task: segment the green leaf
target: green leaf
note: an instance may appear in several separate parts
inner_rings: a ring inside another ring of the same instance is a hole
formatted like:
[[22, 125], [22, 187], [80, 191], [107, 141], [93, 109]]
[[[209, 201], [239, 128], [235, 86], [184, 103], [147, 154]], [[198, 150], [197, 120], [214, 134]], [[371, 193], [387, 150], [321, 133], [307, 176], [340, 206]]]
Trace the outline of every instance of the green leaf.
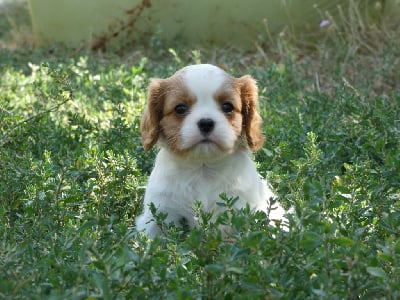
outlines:
[[335, 244], [339, 246], [347, 247], [351, 247], [354, 246], [355, 243], [354, 240], [351, 239], [347, 237], [337, 237], [339, 238], [335, 238], [331, 241]]
[[320, 289], [312, 289], [313, 294], [317, 295], [319, 297], [323, 298], [327, 297], [327, 293], [324, 291]]
[[305, 232], [301, 241], [300, 242], [303, 248], [310, 250], [310, 249], [314, 249], [318, 247], [322, 244], [322, 236], [319, 234], [315, 232]]
[[218, 264], [212, 264], [205, 266], [205, 270], [210, 273], [221, 273], [223, 270], [222, 266]]
[[243, 274], [244, 272], [245, 271], [241, 268], [235, 267], [230, 267], [226, 270], [229, 272], [235, 273], [238, 274]]
[[371, 275], [375, 277], [377, 277], [385, 279], [387, 278], [387, 274], [386, 273], [382, 268], [378, 267], [367, 267], [367, 272]]
[[103, 274], [96, 272], [94, 272], [93, 275], [94, 280], [97, 287], [101, 291], [104, 298], [105, 299], [111, 299], [111, 293], [107, 280]]

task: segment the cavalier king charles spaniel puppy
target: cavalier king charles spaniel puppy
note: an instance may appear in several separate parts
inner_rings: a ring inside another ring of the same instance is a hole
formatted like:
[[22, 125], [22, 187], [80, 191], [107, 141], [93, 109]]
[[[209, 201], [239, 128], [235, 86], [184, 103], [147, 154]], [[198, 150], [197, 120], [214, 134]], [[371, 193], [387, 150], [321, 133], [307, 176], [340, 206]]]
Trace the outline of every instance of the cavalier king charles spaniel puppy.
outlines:
[[136, 219], [136, 230], [146, 232], [151, 239], [163, 232], [156, 223], [150, 209], [150, 203], [153, 202], [158, 211], [167, 214], [166, 223], [186, 224], [193, 228], [198, 225], [195, 216], [195, 202], [199, 201], [205, 211], [212, 212], [214, 217], [226, 209], [216, 204], [221, 201], [220, 196], [223, 192], [230, 197], [239, 197], [234, 208], [243, 208], [248, 203], [253, 210], [261, 210], [269, 213], [270, 220], [283, 220], [284, 211], [279, 205], [270, 210], [270, 201], [274, 196], [266, 181], [261, 179], [251, 158], [251, 152], [259, 150], [263, 146], [264, 138], [261, 132], [262, 119], [256, 110], [258, 99], [258, 90], [255, 80], [249, 75], [238, 78], [232, 77], [218, 67], [208, 64], [186, 66], [167, 79], [152, 79], [149, 86], [147, 105], [142, 115], [141, 126], [142, 141], [145, 151], [149, 150], [157, 143], [160, 149], [157, 155], [154, 168], [149, 178], [144, 200], [144, 213]]

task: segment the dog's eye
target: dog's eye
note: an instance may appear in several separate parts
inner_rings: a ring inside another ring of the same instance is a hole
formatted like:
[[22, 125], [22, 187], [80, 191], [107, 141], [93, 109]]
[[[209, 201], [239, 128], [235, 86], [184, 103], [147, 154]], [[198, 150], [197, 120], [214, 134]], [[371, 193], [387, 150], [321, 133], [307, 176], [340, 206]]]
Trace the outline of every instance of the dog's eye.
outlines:
[[232, 104], [228, 102], [224, 102], [221, 106], [223, 112], [227, 114], [231, 114], [233, 112], [234, 108]]
[[175, 111], [178, 115], [182, 116], [186, 114], [188, 110], [188, 109], [187, 105], [183, 104], [179, 104], [175, 107]]

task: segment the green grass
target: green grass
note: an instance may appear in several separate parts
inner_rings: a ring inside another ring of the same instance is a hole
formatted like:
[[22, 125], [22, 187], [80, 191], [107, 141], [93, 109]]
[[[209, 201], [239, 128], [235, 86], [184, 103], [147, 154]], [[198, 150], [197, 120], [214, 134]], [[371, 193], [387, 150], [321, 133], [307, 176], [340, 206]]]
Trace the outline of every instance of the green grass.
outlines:
[[[124, 55], [85, 53], [57, 47], [53, 51], [3, 48], [0, 52], [0, 299], [238, 299], [399, 299], [400, 294], [400, 128], [399, 41], [391, 38], [397, 31], [386, 31], [378, 42], [362, 39], [371, 46], [368, 51], [355, 50], [351, 39], [328, 37], [312, 50], [279, 41], [268, 51], [247, 52], [221, 49], [196, 51], [180, 48], [171, 51], [152, 48]], [[255, 155], [260, 173], [268, 177], [283, 205], [293, 207], [288, 232], [269, 226], [263, 214], [229, 210], [230, 199], [225, 199], [228, 209], [214, 225], [208, 222], [209, 216], [199, 209], [198, 213], [203, 225], [182, 239], [178, 228], [171, 228], [167, 236], [153, 241], [135, 232], [134, 219], [140, 212], [147, 177], [152, 168], [155, 152], [145, 153], [140, 143], [139, 124], [149, 78], [167, 76], [182, 66], [200, 61], [218, 64], [237, 76], [250, 73], [257, 79], [260, 89], [260, 107], [267, 139], [263, 149]], [[229, 242], [223, 239], [217, 228], [218, 223], [230, 223], [234, 231]]]

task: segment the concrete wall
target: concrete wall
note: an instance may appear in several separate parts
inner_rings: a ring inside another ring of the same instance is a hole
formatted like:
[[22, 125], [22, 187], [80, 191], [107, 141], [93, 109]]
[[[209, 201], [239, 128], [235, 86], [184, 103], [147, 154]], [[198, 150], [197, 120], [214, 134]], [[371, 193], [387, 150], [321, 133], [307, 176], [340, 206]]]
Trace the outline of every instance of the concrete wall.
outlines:
[[[73, 45], [79, 45], [83, 44], [100, 48], [102, 43], [108, 43], [116, 35], [129, 33], [128, 39], [137, 40], [148, 38], [156, 33], [158, 37], [170, 41], [177, 39], [184, 43], [195, 44], [213, 43], [219, 45], [235, 45], [247, 47], [252, 46], [256, 39], [263, 39], [267, 34], [266, 24], [272, 33], [282, 30], [285, 26], [299, 32], [305, 31], [310, 32], [320, 30], [319, 24], [325, 17], [324, 13], [328, 11], [331, 15], [336, 15], [338, 5], [342, 5], [346, 12], [349, 0], [207, 0], [54, 0], [30, 0], [30, 7], [36, 40], [38, 44], [48, 44], [54, 42], [61, 42]], [[356, 0], [356, 2], [371, 3], [372, 10], [380, 10], [386, 0]], [[375, 5], [381, 3], [381, 7]]]

